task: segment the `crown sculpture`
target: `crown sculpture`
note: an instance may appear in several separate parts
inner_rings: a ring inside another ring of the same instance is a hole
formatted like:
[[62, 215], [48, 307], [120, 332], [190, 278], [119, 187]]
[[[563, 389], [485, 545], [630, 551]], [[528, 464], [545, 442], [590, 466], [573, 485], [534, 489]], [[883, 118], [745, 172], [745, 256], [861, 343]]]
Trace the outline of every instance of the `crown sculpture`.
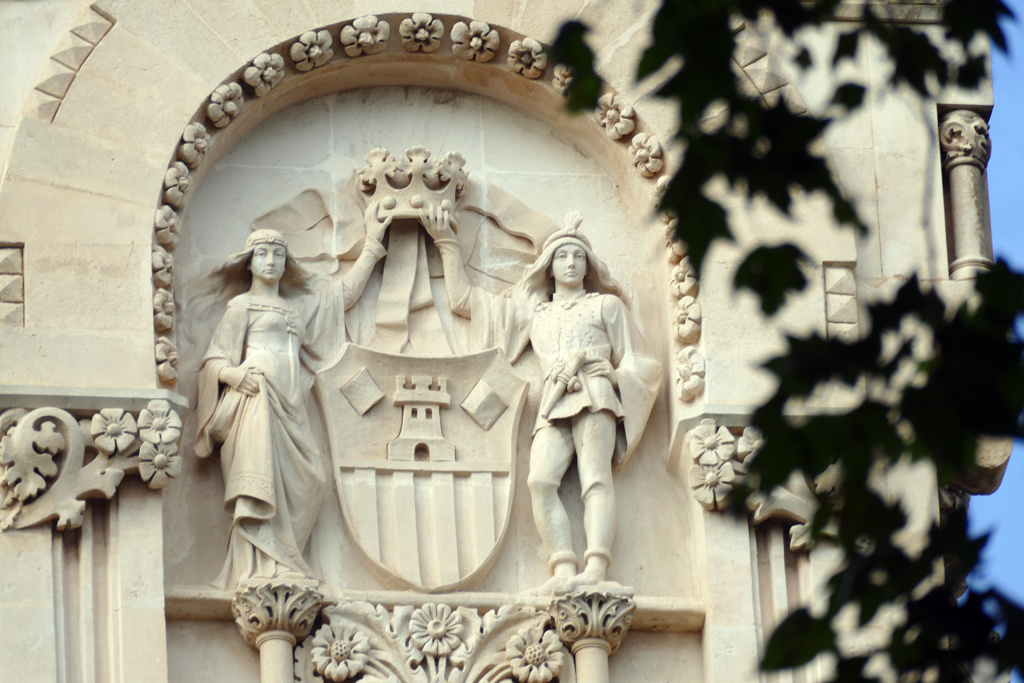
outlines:
[[425, 147], [417, 146], [406, 150], [405, 155], [397, 159], [384, 149], [375, 149], [365, 156], [366, 165], [358, 169], [357, 173], [363, 198], [368, 205], [375, 201], [380, 203], [379, 217], [383, 218], [389, 216], [397, 219], [408, 218], [418, 219], [423, 208], [431, 204], [440, 205], [444, 210], [451, 211], [463, 197], [466, 188], [468, 173], [462, 169], [466, 159], [453, 151], [440, 160], [435, 159]]

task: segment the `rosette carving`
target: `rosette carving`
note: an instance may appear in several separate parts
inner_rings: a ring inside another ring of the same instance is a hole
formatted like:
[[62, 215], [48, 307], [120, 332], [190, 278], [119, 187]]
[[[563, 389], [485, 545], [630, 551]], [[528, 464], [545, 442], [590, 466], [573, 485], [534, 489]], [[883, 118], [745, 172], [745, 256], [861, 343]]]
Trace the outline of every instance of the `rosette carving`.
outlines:
[[157, 210], [154, 221], [155, 237], [158, 243], [169, 250], [173, 250], [177, 245], [179, 238], [179, 229], [177, 223], [178, 215], [171, 206], [164, 204]]
[[532, 38], [526, 37], [522, 41], [516, 40], [510, 45], [508, 53], [508, 65], [513, 71], [531, 79], [535, 79], [541, 76], [547, 64], [548, 58], [541, 43]]
[[635, 114], [632, 107], [624, 104], [612, 93], [607, 93], [598, 99], [598, 108], [595, 114], [597, 121], [605, 130], [608, 137], [617, 140], [632, 132], [635, 127]]
[[[137, 416], [121, 408], [103, 408], [80, 420], [66, 411], [58, 408], [12, 409], [0, 413], [0, 529], [25, 528], [55, 520], [57, 530], [81, 527], [88, 498], [112, 498], [125, 474], [143, 470], [145, 457], [138, 454], [146, 439], [139, 425], [145, 423], [147, 413], [154, 411], [162, 412], [169, 423], [181, 424], [181, 419], [166, 401], [152, 401]], [[181, 471], [168, 462], [170, 469], [156, 484], [142, 473], [150, 488], [160, 488]], [[166, 434], [163, 450], [176, 453], [180, 429]]]
[[455, 56], [468, 61], [476, 61], [482, 63], [492, 60], [500, 42], [499, 34], [486, 23], [479, 21], [471, 21], [469, 25], [464, 22], [457, 22], [453, 27], [450, 35], [453, 42], [452, 50]]
[[662, 145], [653, 135], [639, 133], [633, 136], [630, 146], [630, 153], [634, 166], [643, 177], [652, 177], [661, 172], [664, 166]]
[[240, 114], [243, 103], [243, 93], [241, 87], [235, 82], [219, 85], [210, 96], [210, 102], [207, 108], [207, 115], [211, 123], [218, 128], [222, 128], [228, 125]]
[[310, 631], [323, 603], [323, 595], [307, 582], [273, 581], [246, 585], [239, 588], [232, 603], [232, 611], [235, 616], [235, 622], [246, 643], [258, 649], [263, 636], [272, 632], [289, 634], [294, 642], [307, 636]]
[[556, 91], [565, 96], [574, 76], [572, 69], [564, 64], [556, 64], [553, 70], [552, 84]]
[[323, 609], [324, 625], [296, 650], [296, 680], [304, 683], [325, 680], [335, 683], [351, 680], [369, 683], [548, 683], [556, 678], [562, 683], [575, 683], [575, 670], [572, 660], [551, 627], [551, 616], [535, 609], [506, 606], [481, 615], [473, 609], [429, 602], [418, 607], [399, 605], [390, 610], [378, 605], [345, 602]]
[[635, 602], [629, 597], [592, 588], [586, 588], [556, 599], [553, 610], [555, 623], [559, 637], [575, 652], [583, 645], [601, 641], [609, 654], [614, 652], [620, 645], [632, 621], [635, 611]]
[[189, 167], [194, 169], [199, 166], [205, 156], [206, 151], [210, 143], [210, 137], [206, 127], [202, 124], [197, 122], [187, 125], [183, 133], [182, 142], [179, 146], [178, 155]]
[[308, 31], [300, 35], [297, 41], [291, 45], [289, 53], [298, 71], [305, 72], [324, 65], [333, 57], [332, 42], [331, 34], [326, 30]]
[[414, 13], [411, 18], [404, 19], [399, 26], [399, 31], [403, 45], [407, 51], [412, 52], [422, 51], [428, 53], [437, 50], [440, 46], [440, 40], [444, 30], [443, 22], [426, 13]]
[[341, 32], [341, 42], [347, 55], [351, 57], [376, 54], [384, 50], [390, 34], [390, 28], [388, 23], [372, 15], [367, 15], [354, 20], [352, 24], [344, 27]]
[[283, 80], [285, 74], [283, 57], [276, 53], [262, 53], [254, 59], [252, 63], [243, 73], [243, 80], [252, 87], [258, 97], [262, 97], [269, 93], [271, 89]]

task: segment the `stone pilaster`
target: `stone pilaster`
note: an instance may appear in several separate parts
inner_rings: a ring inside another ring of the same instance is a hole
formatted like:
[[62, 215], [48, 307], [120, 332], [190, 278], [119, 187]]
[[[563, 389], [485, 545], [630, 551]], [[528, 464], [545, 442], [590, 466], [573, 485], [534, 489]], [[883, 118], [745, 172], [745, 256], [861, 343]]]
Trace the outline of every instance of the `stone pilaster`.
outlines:
[[635, 613], [635, 601], [630, 597], [594, 588], [583, 588], [559, 598], [554, 602], [553, 613], [558, 635], [571, 650], [575, 658], [578, 683], [609, 683], [608, 658], [618, 648], [626, 634]]
[[993, 267], [987, 182], [985, 172], [991, 153], [991, 143], [988, 133], [988, 125], [980, 115], [971, 110], [953, 110], [943, 117], [939, 134], [944, 170], [948, 175], [952, 220], [952, 253], [950, 257], [950, 277], [957, 280], [972, 279], [981, 271], [989, 270]]
[[309, 580], [268, 580], [263, 582], [247, 582], [239, 585], [232, 603], [232, 610], [236, 617], [235, 622], [245, 641], [260, 652], [261, 674], [261, 683], [292, 683], [294, 678], [293, 649], [296, 643], [308, 634], [322, 606], [324, 596], [317, 590], [318, 582]]

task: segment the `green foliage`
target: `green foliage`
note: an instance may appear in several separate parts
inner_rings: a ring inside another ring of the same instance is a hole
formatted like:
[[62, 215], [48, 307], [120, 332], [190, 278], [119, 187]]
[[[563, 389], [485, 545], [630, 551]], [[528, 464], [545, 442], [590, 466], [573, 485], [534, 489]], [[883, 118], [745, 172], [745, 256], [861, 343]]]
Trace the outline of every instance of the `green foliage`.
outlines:
[[[770, 670], [800, 666], [828, 653], [835, 663], [831, 681], [874, 681], [872, 656], [881, 656], [901, 680], [966, 681], [980, 657], [1024, 672], [1024, 611], [995, 591], [969, 591], [958, 599], [956, 581], [976, 565], [985, 540], [968, 538], [965, 510], [953, 507], [912, 551], [900, 539], [908, 514], [876, 484], [886, 474], [922, 461], [931, 462], [941, 488], [973, 464], [978, 436], [1016, 437], [1024, 434], [1021, 417], [1024, 406], [1024, 347], [1013, 326], [1024, 312], [1024, 278], [1001, 263], [977, 280], [976, 297], [955, 307], [913, 278], [902, 286], [892, 301], [869, 306], [867, 335], [852, 345], [816, 336], [788, 339], [788, 351], [764, 365], [778, 380], [777, 392], [753, 415], [752, 424], [764, 433], [764, 448], [750, 464], [749, 482], [767, 491], [799, 471], [812, 483], [829, 471], [828, 485], [815, 488], [821, 505], [811, 526], [814, 539], [827, 532], [846, 559], [831, 580], [825, 612], [795, 611], [778, 626], [765, 651], [762, 666]], [[699, 271], [713, 241], [734, 239], [725, 210], [707, 191], [727, 185], [736, 195], [762, 198], [787, 215], [795, 192], [815, 193], [830, 200], [836, 222], [861, 232], [866, 226], [843, 194], [816, 145], [833, 121], [864, 105], [866, 93], [862, 83], [839, 83], [827, 115], [794, 114], [783, 102], [771, 108], [739, 91], [733, 61], [735, 28], [744, 20], [770, 13], [779, 29], [797, 45], [795, 63], [806, 70], [820, 65], [800, 40], [832, 18], [841, 0], [662, 0], [651, 29], [651, 42], [639, 64], [637, 78], [658, 78], [657, 94], [673, 101], [679, 112], [678, 138], [685, 155], [664, 195], [661, 208], [678, 216], [677, 237], [687, 242], [693, 267]], [[928, 96], [935, 87], [975, 87], [985, 72], [985, 59], [967, 49], [980, 38], [1006, 49], [999, 21], [1012, 16], [1001, 0], [949, 0], [933, 7], [943, 15], [936, 26], [893, 23], [887, 3], [865, 4], [862, 22], [845, 24], [825, 67], [829, 69], [857, 56], [869, 42], [884, 51], [893, 67], [889, 85]], [[753, 249], [738, 269], [734, 284], [758, 294], [763, 312], [772, 314], [807, 283], [799, 265], [809, 259], [793, 244]], [[581, 24], [565, 26], [555, 47], [556, 56], [578, 74], [568, 96], [575, 107], [592, 108], [600, 87]], [[840, 622], [862, 626], [888, 619], [892, 637], [873, 651], [844, 656], [836, 642]], [[821, 392], [850, 397], [845, 412], [816, 413], [812, 408]], [[937, 569], [954, 557], [960, 574], [947, 573], [948, 582], [937, 581]]]

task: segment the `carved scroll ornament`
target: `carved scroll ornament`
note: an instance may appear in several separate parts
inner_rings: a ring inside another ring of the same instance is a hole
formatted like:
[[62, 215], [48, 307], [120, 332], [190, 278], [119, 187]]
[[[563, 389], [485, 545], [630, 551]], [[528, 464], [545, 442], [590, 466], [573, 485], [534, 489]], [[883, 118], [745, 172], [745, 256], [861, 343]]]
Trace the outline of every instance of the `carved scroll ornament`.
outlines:
[[0, 529], [24, 528], [55, 520], [57, 530], [81, 527], [87, 498], [112, 498], [126, 473], [136, 472], [153, 489], [161, 489], [181, 473], [181, 465], [178, 444], [182, 422], [177, 412], [165, 400], [155, 400], [136, 413], [117, 408], [105, 408], [80, 419], [60, 408], [12, 409], [0, 413]]
[[572, 661], [553, 629], [550, 615], [535, 609], [507, 606], [481, 614], [470, 608], [430, 603], [419, 606], [396, 606], [392, 609], [365, 603], [345, 603], [324, 609], [322, 626], [296, 650], [296, 680], [305, 683], [322, 680], [334, 683], [356, 679], [368, 683], [548, 683], [554, 680], [563, 683], [574, 683], [576, 679]]

